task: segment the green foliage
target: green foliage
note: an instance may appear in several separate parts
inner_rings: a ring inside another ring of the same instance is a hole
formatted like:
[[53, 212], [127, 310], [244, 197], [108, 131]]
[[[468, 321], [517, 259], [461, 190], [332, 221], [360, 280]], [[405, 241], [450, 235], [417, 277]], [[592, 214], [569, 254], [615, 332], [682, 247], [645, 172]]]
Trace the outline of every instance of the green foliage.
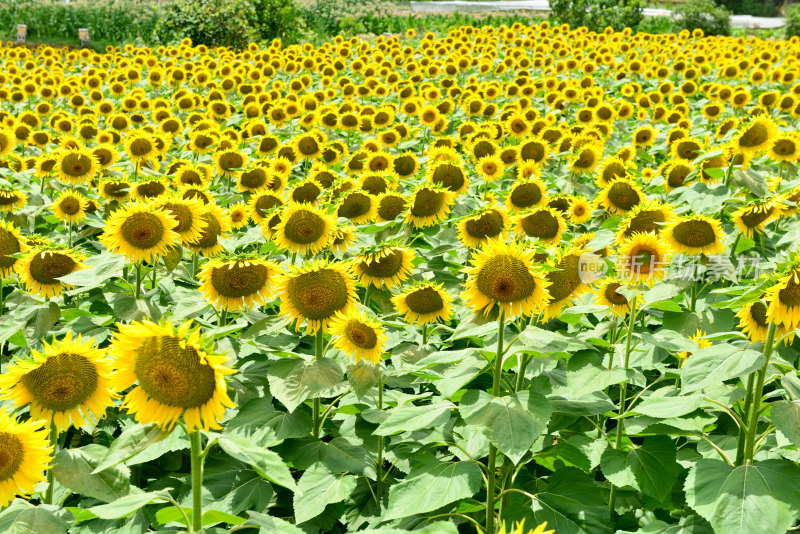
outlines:
[[796, 36], [800, 37], [800, 4], [791, 4], [787, 6], [785, 15], [786, 19], [785, 36], [788, 39]]
[[704, 34], [709, 36], [718, 35], [730, 35], [731, 31], [730, 20], [731, 12], [724, 7], [718, 5], [712, 0], [689, 0], [675, 9], [674, 14], [676, 18], [675, 22], [675, 26], [678, 31], [685, 29], [691, 31], [697, 29], [702, 30]]
[[254, 5], [246, 0], [179, 0], [164, 6], [154, 33], [160, 41], [166, 43], [175, 42], [188, 37], [194, 45], [223, 46], [242, 48], [257, 37], [255, 23], [257, 16]]
[[269, 40], [277, 38], [290, 42], [296, 41], [303, 26], [302, 12], [292, 0], [251, 0], [255, 10], [256, 22], [256, 30], [261, 40]]
[[719, 0], [719, 4], [725, 7], [733, 13], [738, 14], [749, 15], [763, 17], [776, 17], [780, 15], [779, 8], [783, 2], [780, 0]]
[[572, 28], [585, 27], [592, 31], [601, 32], [607, 27], [611, 27], [618, 32], [626, 27], [637, 28], [643, 18], [643, 10], [645, 3], [641, 0], [549, 0], [549, 4], [558, 23], [567, 24]]

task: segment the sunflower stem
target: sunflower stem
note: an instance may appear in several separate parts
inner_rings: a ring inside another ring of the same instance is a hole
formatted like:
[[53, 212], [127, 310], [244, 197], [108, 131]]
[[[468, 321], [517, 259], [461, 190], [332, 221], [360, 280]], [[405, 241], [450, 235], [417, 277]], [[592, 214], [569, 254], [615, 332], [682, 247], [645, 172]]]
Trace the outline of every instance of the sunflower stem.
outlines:
[[72, 228], [72, 224], [71, 222], [67, 224], [68, 228], [68, 248], [72, 248], [72, 233], [73, 235]]
[[365, 290], [363, 302], [364, 306], [369, 307], [370, 303], [370, 296], [372, 287], [372, 283], [367, 284], [367, 285]]
[[155, 289], [157, 285], [157, 277], [158, 259], [154, 258], [152, 269], [152, 289]]
[[0, 315], [1, 317], [4, 309], [4, 280], [1, 276], [0, 279]]
[[201, 457], [201, 438], [199, 430], [195, 430], [190, 434], [191, 454], [192, 503], [192, 519], [191, 532], [198, 532], [202, 530], [202, 481], [203, 461]]
[[[320, 401], [319, 397], [313, 398], [313, 408], [312, 435], [314, 438], [318, 438], [321, 432], [320, 423]], [[323, 358], [324, 335], [322, 326], [316, 331], [315, 346], [315, 359], [319, 360]]]
[[[636, 320], [637, 310], [638, 296], [632, 299], [629, 320], [627, 327], [625, 352], [624, 355], [623, 368], [627, 371], [629, 364], [632, 345], [632, 335]], [[620, 415], [625, 413], [625, 405], [627, 390], [627, 380], [620, 383], [619, 410]], [[624, 424], [621, 418], [617, 422], [616, 433], [614, 445], [614, 449], [619, 449], [621, 444]], [[609, 503], [609, 510], [613, 513], [615, 505], [616, 495], [616, 486], [612, 484], [610, 492]]]
[[[378, 440], [378, 447], [376, 471], [376, 499], [379, 506], [382, 499], [383, 489], [383, 461], [384, 437], [379, 435]], [[383, 396], [384, 382], [382, 374], [379, 375], [378, 388], [378, 399], [377, 406], [378, 410], [383, 410]]]
[[767, 337], [763, 347], [763, 353], [765, 358], [765, 362], [762, 368], [758, 370], [755, 382], [755, 388], [752, 399], [746, 431], [746, 438], [744, 450], [744, 463], [748, 464], [752, 462], [755, 450], [754, 449], [757, 428], [759, 415], [761, 411], [761, 402], [767, 369], [775, 345], [774, 340], [777, 327], [775, 322], [770, 322], [767, 333]]
[[428, 327], [427, 323], [423, 325], [422, 336], [422, 342], [423, 346], [427, 345], [428, 337]]
[[223, 308], [219, 316], [219, 322], [218, 326], [221, 327], [225, 326], [227, 323], [227, 309]]
[[[44, 498], [44, 503], [49, 505], [53, 503], [54, 479], [53, 469], [51, 467], [47, 472], [47, 480], [48, 486]], [[53, 456], [55, 456], [56, 450], [58, 443], [58, 431], [55, 422], [51, 421], [50, 430], [50, 443], [53, 448]]]
[[193, 252], [192, 267], [192, 276], [196, 281], [198, 270], [199, 256], [197, 252]]
[[[746, 420], [749, 416], [753, 395], [753, 389], [755, 381], [755, 373], [751, 373], [748, 377], [746, 388], [746, 395], [745, 397], [741, 415], [743, 420]], [[736, 466], [742, 465], [744, 461], [744, 454], [747, 431], [747, 425], [745, 423], [739, 427], [737, 442], [737, 449], [735, 461]]]
[[[487, 472], [486, 522], [486, 528], [485, 530], [487, 534], [494, 534], [495, 530], [495, 492], [496, 478], [495, 474], [497, 455], [497, 448], [490, 442]], [[498, 338], [493, 377], [492, 394], [493, 398], [499, 396], [502, 371], [503, 367], [503, 349], [505, 318], [505, 310], [501, 310], [498, 322]]]
[[142, 265], [140, 261], [136, 265], [136, 278], [135, 295], [135, 299], [138, 300], [141, 294], [142, 272]]

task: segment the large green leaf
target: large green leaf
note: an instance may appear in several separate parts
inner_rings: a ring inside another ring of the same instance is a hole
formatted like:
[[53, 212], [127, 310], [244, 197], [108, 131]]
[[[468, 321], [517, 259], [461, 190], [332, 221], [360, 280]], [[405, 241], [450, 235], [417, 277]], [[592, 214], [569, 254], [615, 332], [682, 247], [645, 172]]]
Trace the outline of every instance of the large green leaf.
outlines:
[[246, 438], [240, 436], [226, 435], [220, 437], [218, 443], [223, 450], [232, 457], [252, 467], [258, 474], [274, 483], [296, 492], [295, 482], [287, 466], [278, 454], [268, 449], [259, 446]]
[[346, 384], [343, 380], [344, 373], [340, 366], [334, 361], [329, 359], [323, 359], [306, 362], [300, 359], [284, 359], [273, 363], [268, 370], [268, 378], [270, 386], [270, 391], [291, 413], [307, 399], [322, 396], [334, 396], [344, 391]]
[[61, 534], [67, 532], [68, 523], [55, 514], [52, 507], [40, 506], [35, 507], [27, 503], [13, 505], [0, 514], [0, 532], [7, 534]]
[[601, 468], [605, 477], [617, 486], [631, 486], [656, 499], [661, 502], [670, 492], [677, 478], [680, 468], [676, 461], [677, 451], [674, 443], [668, 436], [650, 436], [645, 438], [641, 446], [635, 446], [627, 451], [609, 448], [605, 450], [601, 457]]
[[298, 486], [299, 492], [294, 495], [294, 502], [295, 520], [299, 524], [315, 517], [323, 511], [327, 505], [343, 501], [355, 490], [357, 483], [356, 477], [352, 475], [331, 473], [323, 463], [316, 463], [305, 471], [299, 481]]
[[98, 517], [104, 519], [117, 519], [129, 516], [141, 508], [150, 504], [164, 499], [156, 493], [149, 492], [145, 493], [133, 493], [124, 497], [115, 500], [107, 504], [95, 506], [89, 509], [94, 514]]
[[430, 456], [426, 456], [413, 465], [410, 473], [400, 482], [392, 486], [389, 492], [387, 511], [384, 520], [396, 519], [433, 511], [460, 500], [471, 497], [479, 491], [482, 482], [480, 468], [472, 462], [440, 462]]
[[537, 393], [527, 390], [503, 397], [494, 397], [484, 391], [470, 390], [462, 398], [458, 409], [467, 424], [483, 431], [496, 448], [510, 458], [516, 465], [530, 449], [539, 435], [545, 428], [552, 413], [548, 400]]
[[130, 473], [127, 467], [120, 465], [107, 468], [97, 473], [94, 472], [96, 467], [107, 454], [107, 448], [92, 444], [79, 449], [63, 449], [57, 453], [53, 461], [53, 475], [59, 483], [73, 492], [105, 502], [111, 502], [128, 494], [130, 486]]
[[796, 401], [781, 401], [772, 406], [770, 413], [771, 419], [779, 431], [783, 433], [795, 446], [800, 447], [800, 403]]
[[687, 360], [681, 371], [681, 390], [684, 394], [700, 390], [707, 386], [712, 386], [733, 378], [746, 375], [764, 365], [764, 356], [760, 352], [744, 347], [738, 347], [724, 343], [720, 343], [694, 352]]
[[800, 466], [785, 460], [766, 460], [755, 464], [734, 467], [720, 460], [702, 459], [690, 471], [684, 485], [687, 504], [713, 525], [715, 532], [727, 534], [783, 533], [800, 518]]
[[450, 418], [450, 412], [455, 406], [447, 401], [431, 405], [403, 405], [388, 411], [388, 416], [373, 433], [380, 436], [388, 436], [396, 433], [443, 426]]
[[[139, 424], [135, 424], [123, 431], [114, 441], [109, 448], [105, 455], [95, 468], [94, 473], [97, 473], [107, 468], [126, 461], [172, 435], [174, 431], [164, 431], [153, 423], [145, 425]], [[175, 430], [176, 435], [179, 432]]]
[[534, 517], [537, 523], [548, 522], [548, 528], [553, 529], [559, 534], [609, 534], [613, 531], [608, 507], [609, 491], [596, 483], [588, 475], [575, 468], [565, 466], [549, 477], [543, 490], [539, 491], [532, 503]]

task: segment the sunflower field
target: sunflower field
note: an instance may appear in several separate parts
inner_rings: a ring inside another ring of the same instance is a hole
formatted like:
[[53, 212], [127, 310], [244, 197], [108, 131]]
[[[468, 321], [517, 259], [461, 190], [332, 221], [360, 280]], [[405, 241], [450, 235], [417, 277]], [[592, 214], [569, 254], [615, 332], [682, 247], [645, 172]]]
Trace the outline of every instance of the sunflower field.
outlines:
[[507, 534], [782, 534], [800, 529], [800, 384], [796, 330], [800, 323], [800, 133], [800, 41], [604, 31], [543, 24], [454, 28], [448, 32], [331, 40], [321, 45], [252, 45], [241, 51], [200, 46], [110, 47], [102, 54], [88, 49], [0, 47], [0, 532], [53, 534], [180, 532]]

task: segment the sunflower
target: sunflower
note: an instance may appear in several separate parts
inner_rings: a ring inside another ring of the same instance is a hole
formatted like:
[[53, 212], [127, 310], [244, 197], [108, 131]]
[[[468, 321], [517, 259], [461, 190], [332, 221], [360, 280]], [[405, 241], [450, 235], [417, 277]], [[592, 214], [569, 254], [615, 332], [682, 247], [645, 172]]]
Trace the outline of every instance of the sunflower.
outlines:
[[765, 225], [772, 220], [778, 218], [781, 214], [783, 206], [777, 199], [772, 199], [758, 203], [746, 205], [733, 212], [732, 217], [734, 223], [739, 231], [747, 237], [752, 238], [755, 233], [763, 234]]
[[377, 204], [372, 196], [365, 191], [359, 191], [355, 190], [344, 193], [336, 205], [336, 213], [338, 218], [345, 218], [356, 224], [363, 224], [372, 221], [375, 217], [377, 210]]
[[541, 180], [536, 178], [530, 178], [515, 182], [510, 191], [506, 200], [506, 205], [510, 213], [520, 212], [535, 206], [539, 206], [547, 202], [547, 188]]
[[508, 218], [504, 210], [492, 207], [489, 207], [479, 211], [460, 221], [457, 226], [459, 239], [469, 248], [477, 248], [487, 240], [500, 237], [509, 228], [509, 223]]
[[427, 178], [433, 186], [447, 190], [460, 195], [466, 191], [469, 185], [468, 177], [460, 165], [449, 162], [438, 162], [428, 166]]
[[686, 217], [682, 217], [668, 225], [663, 232], [663, 236], [675, 252], [687, 254], [702, 254], [706, 255], [717, 254], [722, 254], [725, 250], [723, 239], [725, 235], [721, 227], [720, 222], [702, 215], [693, 215]]
[[574, 196], [570, 198], [570, 203], [568, 211], [568, 220], [574, 224], [582, 224], [592, 219], [592, 209], [591, 205], [585, 197], [579, 196]]
[[145, 131], [133, 131], [127, 137], [125, 143], [125, 152], [134, 163], [139, 164], [155, 160], [159, 154], [159, 150], [156, 143], [154, 136]]
[[770, 146], [769, 153], [772, 158], [778, 161], [796, 161], [800, 155], [800, 138], [794, 133], [780, 133], [773, 141]]
[[[756, 301], [745, 305], [736, 313], [739, 328], [746, 334], [751, 343], [761, 342], [765, 343], [767, 339], [768, 328], [769, 324], [768, 319], [768, 306], [761, 300]], [[778, 325], [776, 332], [776, 339], [783, 338], [788, 332], [787, 328], [783, 325]], [[793, 334], [784, 338], [784, 340], [788, 345], [794, 336]]]
[[400, 214], [404, 212], [408, 203], [408, 199], [403, 195], [398, 193], [389, 192], [378, 195], [375, 200], [377, 220], [380, 222], [385, 222], [394, 221]]
[[443, 288], [442, 284], [436, 284], [432, 282], [425, 281], [416, 283], [403, 289], [401, 293], [391, 298], [392, 302], [397, 312], [404, 315], [404, 320], [408, 323], [420, 326], [441, 320], [448, 320], [451, 314], [452, 297]]
[[484, 156], [478, 160], [475, 166], [478, 174], [480, 176], [487, 182], [492, 182], [502, 177], [505, 171], [505, 164], [498, 153]]
[[154, 257], [163, 256], [166, 252], [167, 248], [177, 243], [180, 237], [174, 230], [178, 225], [178, 221], [166, 210], [158, 208], [153, 205], [140, 202], [136, 202], [122, 207], [114, 212], [106, 221], [103, 234], [100, 238], [100, 242], [106, 246], [111, 252], [124, 254], [128, 260], [133, 262], [152, 261]]
[[27, 199], [24, 193], [20, 191], [8, 189], [0, 189], [0, 212], [12, 212], [16, 209], [25, 206]]
[[593, 170], [598, 164], [603, 152], [602, 147], [593, 143], [589, 143], [581, 146], [574, 154], [569, 167], [570, 171], [579, 174], [587, 173]]
[[271, 296], [271, 286], [279, 271], [277, 264], [256, 258], [249, 258], [241, 259], [231, 258], [229, 259], [214, 259], [208, 262], [200, 274], [201, 288], [205, 299], [217, 309], [224, 309], [237, 311], [243, 309], [252, 309], [255, 304], [265, 304], [267, 299]]
[[239, 229], [247, 225], [249, 221], [248, 209], [243, 203], [239, 202], [228, 206], [228, 222], [233, 229]]
[[417, 187], [411, 195], [406, 210], [405, 220], [412, 225], [419, 228], [423, 227], [436, 225], [445, 219], [450, 210], [456, 194], [448, 190], [432, 186], [422, 185]]
[[4, 410], [0, 410], [0, 507], [6, 507], [17, 495], [26, 496], [34, 492], [37, 485], [45, 480], [44, 471], [50, 468], [49, 464], [52, 459], [53, 447], [49, 441], [49, 429], [45, 427], [45, 421], [29, 419], [24, 422], [18, 422]]
[[267, 190], [258, 192], [252, 195], [248, 204], [249, 214], [253, 221], [257, 224], [262, 222], [273, 208], [284, 205], [284, 200], [282, 196]]
[[333, 218], [322, 210], [305, 204], [289, 204], [283, 212], [273, 238], [281, 248], [294, 253], [299, 252], [305, 255], [318, 253], [328, 246], [331, 240], [336, 224]]
[[462, 297], [466, 305], [472, 308], [475, 312], [482, 311], [487, 314], [496, 306], [508, 317], [519, 315], [529, 315], [536, 310], [541, 310], [546, 306], [549, 295], [547, 288], [549, 284], [542, 272], [535, 267], [534, 251], [523, 248], [523, 244], [496, 239], [487, 241], [475, 255], [469, 267], [465, 268], [467, 279]]
[[226, 233], [231, 229], [224, 212], [214, 203], [210, 203], [204, 206], [202, 217], [205, 225], [198, 240], [186, 245], [192, 250], [200, 253], [206, 257], [212, 257], [221, 253], [224, 249], [220, 239], [225, 237]]
[[620, 280], [629, 283], [639, 283], [645, 285], [652, 285], [657, 281], [662, 279], [666, 270], [666, 265], [671, 251], [666, 243], [657, 235], [651, 232], [635, 233], [620, 245], [617, 251], [617, 272]]
[[121, 202], [128, 198], [131, 186], [129, 182], [122, 180], [104, 180], [99, 183], [98, 188], [101, 196], [108, 201], [116, 201]]
[[80, 148], [59, 150], [57, 153], [57, 158], [55, 169], [60, 180], [66, 183], [77, 185], [89, 182], [95, 178], [100, 169], [100, 166], [91, 150]]
[[779, 326], [783, 326], [788, 331], [794, 330], [800, 323], [800, 267], [794, 266], [789, 273], [781, 278], [771, 287], [766, 291], [765, 300], [767, 304], [767, 321], [772, 322]]
[[[712, 342], [706, 338], [706, 333], [700, 329], [696, 329], [695, 334], [688, 339], [697, 343], [699, 349], [706, 348], [712, 346]], [[681, 361], [680, 366], [681, 367], [686, 359], [691, 356], [692, 353], [687, 351], [683, 351], [677, 354]]]
[[639, 146], [649, 146], [653, 144], [655, 140], [656, 136], [656, 131], [653, 127], [649, 126], [644, 126], [635, 130], [633, 134], [632, 139], [634, 145]]
[[660, 167], [660, 174], [663, 176], [665, 181], [664, 186], [666, 191], [670, 192], [675, 189], [686, 185], [686, 181], [693, 169], [687, 163], [677, 159], [666, 161], [666, 163]]
[[337, 313], [348, 313], [353, 306], [355, 299], [355, 283], [349, 271], [349, 265], [341, 262], [313, 261], [292, 269], [289, 273], [278, 276], [275, 286], [275, 292], [280, 300], [280, 313], [298, 327], [307, 320], [306, 333], [314, 333], [321, 329], [325, 330], [330, 322]]
[[159, 201], [153, 204], [155, 208], [160, 209], [171, 216], [178, 224], [172, 230], [177, 233], [182, 243], [185, 245], [196, 242], [200, 237], [207, 224], [203, 217], [203, 213], [205, 208], [201, 201], [194, 199], [185, 200], [177, 197], [174, 197]]
[[610, 183], [600, 192], [596, 203], [598, 208], [604, 209], [613, 214], [628, 212], [644, 200], [644, 195], [634, 182], [626, 179], [620, 179]]
[[9, 278], [14, 271], [14, 265], [19, 259], [13, 255], [26, 251], [27, 247], [22, 241], [19, 231], [13, 224], [0, 218], [0, 279], [4, 279]]
[[580, 248], [572, 248], [561, 254], [557, 254], [548, 262], [554, 269], [546, 272], [545, 276], [548, 282], [549, 299], [545, 308], [542, 320], [546, 322], [550, 319], [559, 316], [561, 312], [574, 298], [587, 291], [588, 289], [581, 276], [581, 257], [584, 251]]
[[25, 253], [14, 265], [16, 271], [24, 285], [27, 292], [44, 298], [60, 296], [63, 289], [70, 290], [72, 286], [62, 283], [59, 278], [87, 267], [81, 263], [83, 258], [77, 253], [68, 250], [48, 249], [43, 250], [36, 248]]
[[[608, 312], [623, 317], [629, 313], [631, 308], [631, 304], [627, 297], [617, 291], [623, 286], [615, 277], [609, 277], [602, 280], [594, 292], [598, 304], [607, 306], [609, 308]], [[643, 300], [641, 296], [637, 296], [637, 304], [641, 304]]]
[[16, 144], [16, 138], [13, 132], [9, 130], [4, 128], [0, 128], [0, 157], [6, 156], [12, 153]]
[[268, 188], [271, 186], [272, 178], [267, 167], [263, 165], [257, 165], [245, 171], [238, 175], [237, 184], [237, 190], [240, 192], [248, 191], [253, 192], [257, 191], [264, 187]]
[[595, 180], [598, 186], [603, 187], [618, 179], [624, 179], [628, 177], [632, 168], [631, 164], [616, 156], [611, 156], [603, 162]]
[[754, 119], [740, 128], [737, 134], [732, 141], [735, 152], [751, 156], [768, 149], [778, 134], [777, 127], [772, 119], [766, 116], [762, 116]]
[[626, 213], [624, 218], [621, 223], [617, 238], [620, 242], [630, 237], [635, 233], [650, 232], [656, 234], [661, 232], [663, 225], [670, 222], [673, 218], [674, 208], [668, 204], [662, 204], [656, 201], [649, 200], [645, 200]]
[[379, 289], [383, 286], [389, 289], [408, 278], [413, 267], [412, 263], [415, 257], [413, 250], [388, 244], [384, 244], [365, 251], [355, 257], [353, 261], [353, 269], [361, 284], [365, 286], [372, 285]]
[[51, 205], [51, 209], [57, 218], [70, 224], [80, 222], [86, 215], [85, 207], [88, 201], [83, 195], [73, 190], [64, 190], [61, 194]]
[[355, 228], [351, 225], [340, 225], [335, 229], [330, 246], [340, 252], [345, 253], [356, 240], [357, 236]]
[[192, 321], [187, 321], [178, 328], [169, 323], [157, 324], [150, 321], [143, 321], [126, 325], [120, 324], [109, 349], [115, 361], [115, 372], [111, 380], [116, 391], [122, 391], [135, 386], [125, 397], [121, 407], [133, 415], [137, 421], [144, 424], [153, 423], [166, 430], [170, 430], [182, 415], [188, 432], [218, 430], [226, 409], [235, 406], [227, 394], [226, 376], [237, 372], [224, 365], [227, 357], [204, 351], [207, 341], [200, 336], [199, 328], [192, 331]]
[[380, 364], [383, 346], [388, 340], [384, 330], [379, 322], [371, 319], [360, 313], [352, 311], [348, 313], [337, 313], [328, 325], [333, 338], [333, 345], [341, 351], [355, 358], [356, 362], [367, 361], [373, 364]]
[[107, 359], [105, 350], [96, 348], [91, 338], [84, 342], [80, 334], [73, 340], [73, 333], [70, 329], [64, 338], [51, 344], [44, 342], [44, 352], [31, 351], [31, 359], [18, 359], [9, 365], [7, 371], [0, 376], [0, 390], [4, 399], [13, 401], [16, 406], [30, 405], [30, 414], [33, 419], [41, 419], [53, 423], [59, 431], [64, 431], [72, 424], [76, 426], [90, 425], [92, 418], [96, 421], [104, 417], [106, 409], [113, 404], [115, 396], [110, 388], [111, 362]]
[[214, 155], [214, 164], [219, 173], [232, 176], [237, 175], [247, 166], [248, 159], [246, 155], [237, 150], [231, 149], [218, 151]]
[[559, 242], [562, 234], [567, 228], [565, 220], [555, 209], [548, 207], [538, 207], [524, 212], [515, 218], [515, 225], [518, 234], [527, 236], [547, 244], [554, 244]]
[[292, 202], [303, 204], [314, 204], [319, 200], [322, 193], [322, 188], [318, 182], [310, 178], [308, 178], [294, 185], [288, 195]]

